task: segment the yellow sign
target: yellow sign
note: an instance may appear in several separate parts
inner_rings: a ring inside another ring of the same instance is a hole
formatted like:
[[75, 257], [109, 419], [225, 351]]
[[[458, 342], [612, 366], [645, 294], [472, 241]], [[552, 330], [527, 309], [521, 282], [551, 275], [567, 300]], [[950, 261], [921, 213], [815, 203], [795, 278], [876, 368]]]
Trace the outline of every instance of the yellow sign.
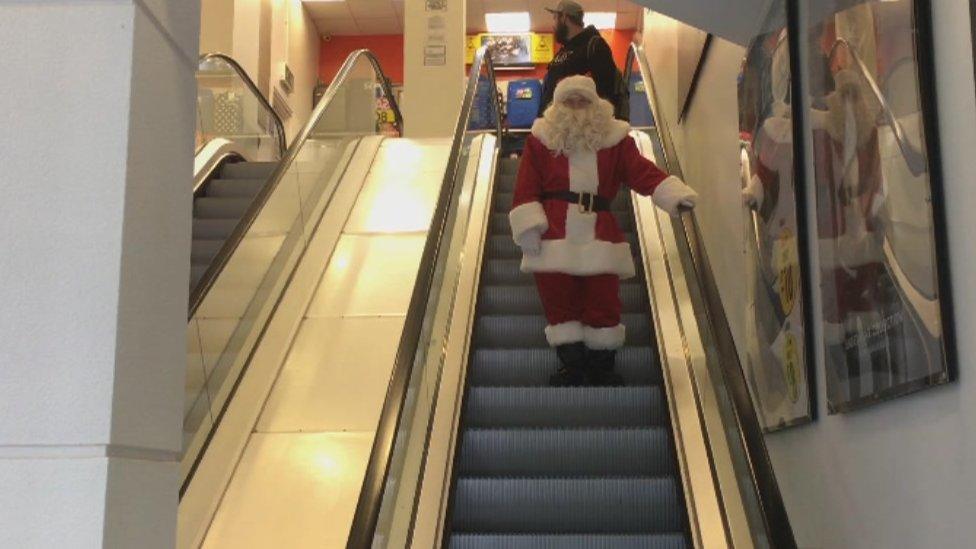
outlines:
[[799, 356], [797, 350], [797, 343], [796, 339], [792, 333], [787, 333], [785, 338], [783, 359], [785, 372], [784, 372], [787, 384], [788, 395], [791, 402], [796, 403], [799, 398], [799, 386], [800, 382], [799, 375]]
[[[535, 64], [547, 64], [553, 60], [555, 44], [553, 33], [527, 33], [531, 41], [531, 62]], [[467, 36], [465, 63], [472, 64], [477, 51], [484, 42], [484, 37], [491, 36], [486, 33]]]
[[780, 298], [783, 311], [786, 316], [791, 314], [796, 303], [799, 286], [799, 271], [796, 256], [796, 242], [791, 230], [784, 229], [776, 244], [773, 258], [775, 267], [778, 272], [777, 283], [777, 292]]

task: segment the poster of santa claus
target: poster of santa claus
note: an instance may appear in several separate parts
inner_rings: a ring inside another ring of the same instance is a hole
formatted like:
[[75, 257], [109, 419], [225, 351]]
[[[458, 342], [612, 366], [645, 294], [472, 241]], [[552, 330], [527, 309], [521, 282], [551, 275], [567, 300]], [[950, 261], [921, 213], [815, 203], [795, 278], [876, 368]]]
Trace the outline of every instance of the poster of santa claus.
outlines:
[[805, 83], [809, 96], [808, 129], [813, 146], [813, 173], [806, 177], [815, 189], [816, 256], [821, 306], [817, 312], [822, 332], [828, 412], [844, 412], [952, 380], [951, 312], [946, 267], [946, 245], [936, 124], [929, 2], [922, 0], [861, 1], [841, 0], [810, 0], [806, 5]]
[[806, 282], [800, 261], [805, 242], [804, 224], [799, 222], [797, 199], [799, 184], [794, 175], [803, 171], [794, 161], [790, 55], [785, 4], [775, 1], [765, 19], [763, 30], [748, 46], [738, 85], [741, 174], [745, 221], [746, 263], [748, 267], [745, 284], [748, 307], [743, 313], [746, 337], [745, 372], [755, 406], [767, 431], [773, 431], [809, 422], [814, 418], [813, 390], [806, 325]]

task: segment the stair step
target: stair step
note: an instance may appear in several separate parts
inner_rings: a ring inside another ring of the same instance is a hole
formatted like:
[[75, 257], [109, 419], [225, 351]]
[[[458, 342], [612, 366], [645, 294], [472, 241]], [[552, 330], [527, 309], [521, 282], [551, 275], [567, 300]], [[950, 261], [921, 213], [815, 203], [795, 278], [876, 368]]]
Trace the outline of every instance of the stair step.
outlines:
[[[480, 348], [505, 348], [509, 349], [526, 348], [548, 348], [544, 332], [546, 321], [542, 315], [479, 315], [475, 329], [475, 343]], [[648, 346], [652, 345], [651, 334], [652, 336], [648, 313], [622, 315], [622, 323], [626, 328], [626, 346]]]
[[194, 217], [202, 219], [230, 219], [237, 220], [241, 219], [252, 203], [254, 201], [250, 198], [201, 197], [194, 201]]
[[467, 478], [458, 478], [453, 513], [454, 532], [511, 533], [676, 533], [682, 530], [682, 513], [676, 484], [673, 478], [643, 478], [521, 479]]
[[684, 535], [677, 533], [672, 534], [643, 534], [631, 535], [609, 534], [565, 534], [561, 535], [543, 534], [455, 534], [450, 537], [449, 549], [626, 549], [687, 549], [691, 547], [686, 541]]
[[645, 427], [664, 424], [667, 420], [667, 412], [660, 386], [626, 387], [471, 387], [465, 404], [467, 408], [465, 427], [470, 428], [497, 428], [510, 427], [533, 428], [557, 427], [564, 428], [595, 427]]
[[[503, 213], [507, 214], [512, 208], [513, 200], [513, 194], [510, 192], [497, 192], [494, 197], [493, 202], [493, 213]], [[632, 211], [629, 192], [620, 191], [611, 204], [611, 211], [616, 212], [621, 212]]]
[[253, 199], [264, 186], [268, 182], [264, 179], [219, 179], [210, 182], [207, 186], [206, 191], [206, 196], [211, 197], [246, 198]]
[[267, 180], [277, 167], [279, 162], [239, 162], [235, 163], [227, 164], [221, 169], [221, 177], [229, 179], [259, 179], [263, 181]]
[[[543, 311], [536, 287], [521, 285], [502, 286], [498, 285], [483, 286], [480, 293], [478, 305], [480, 314], [541, 314]], [[622, 283], [619, 291], [623, 313], [646, 313], [649, 309], [649, 301], [645, 288], [631, 278], [631, 281]]]
[[521, 158], [500, 158], [498, 161], [496, 172], [498, 176], [511, 175], [517, 174], [521, 160]]
[[[491, 213], [489, 232], [493, 235], [511, 235], [511, 228], [509, 218], [507, 213]], [[633, 214], [628, 212], [615, 212], [614, 216], [621, 231], [627, 233], [634, 231], [634, 221]]]
[[209, 266], [209, 263], [195, 263], [191, 264], [190, 285], [191, 292], [197, 286], [205, 273]]
[[194, 219], [193, 222], [192, 234], [194, 239], [210, 239], [208, 240], [218, 239], [223, 240], [229, 237], [237, 226], [239, 221], [235, 219]]
[[192, 241], [191, 250], [191, 262], [200, 264], [204, 263], [209, 264], [220, 250], [225, 240], [195, 240]]
[[[511, 236], [506, 234], [504, 235], [492, 235], [488, 237], [485, 252], [490, 259], [520, 259], [522, 255], [521, 251], [517, 246]], [[635, 233], [625, 234], [626, 240], [630, 245], [630, 250], [632, 255], [636, 255], [640, 253], [639, 241]]]
[[[481, 285], [535, 285], [534, 278], [531, 273], [522, 273], [520, 269], [521, 259], [489, 259], [484, 265], [481, 274]], [[635, 265], [637, 269], [637, 274], [632, 280], [644, 285], [643, 265], [641, 261], [635, 261]]]
[[[548, 386], [549, 377], [556, 372], [560, 364], [555, 352], [547, 347], [537, 349], [479, 349], [474, 352], [468, 375], [470, 386], [489, 386], [500, 387], [523, 386]], [[618, 351], [616, 359], [616, 370], [629, 385], [643, 385], [658, 384], [662, 382], [661, 373], [654, 348], [649, 346], [639, 347], [624, 347]]]
[[470, 477], [517, 477], [646, 476], [650, 477], [671, 476], [676, 474], [667, 427], [620, 429], [468, 429], [463, 436], [460, 458], [460, 475]]

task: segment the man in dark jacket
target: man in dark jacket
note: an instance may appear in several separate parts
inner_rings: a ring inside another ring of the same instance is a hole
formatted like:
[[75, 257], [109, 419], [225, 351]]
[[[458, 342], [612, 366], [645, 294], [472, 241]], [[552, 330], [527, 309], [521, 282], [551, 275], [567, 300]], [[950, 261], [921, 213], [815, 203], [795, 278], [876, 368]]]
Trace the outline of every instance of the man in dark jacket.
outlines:
[[619, 112], [617, 105], [621, 103], [618, 99], [618, 75], [610, 47], [593, 25], [584, 27], [583, 19], [584, 13], [581, 5], [571, 0], [562, 0], [555, 9], [546, 9], [553, 14], [555, 22], [555, 39], [563, 46], [549, 65], [543, 86], [539, 114], [540, 118], [552, 101], [556, 85], [566, 77], [576, 75], [590, 75], [595, 82], [599, 96], [615, 105], [617, 118], [626, 117], [626, 113]]

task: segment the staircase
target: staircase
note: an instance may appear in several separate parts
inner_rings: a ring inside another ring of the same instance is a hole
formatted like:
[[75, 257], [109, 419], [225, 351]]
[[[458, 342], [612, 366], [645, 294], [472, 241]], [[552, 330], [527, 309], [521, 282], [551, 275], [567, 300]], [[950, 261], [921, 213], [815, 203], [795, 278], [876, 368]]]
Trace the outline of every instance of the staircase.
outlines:
[[[656, 350], [653, 346], [649, 302], [639, 255], [637, 277], [622, 282], [621, 291], [628, 340], [617, 356], [617, 371], [626, 378], [627, 387], [548, 387], [548, 378], [559, 368], [555, 352], [548, 347], [543, 330], [546, 323], [531, 275], [519, 272], [520, 253], [512, 240], [507, 215], [511, 205], [518, 159], [500, 160], [481, 283], [455, 473], [448, 536], [450, 549], [637, 548], [672, 549], [691, 547], [687, 537], [686, 516], [674, 455], [669, 416]], [[630, 241], [633, 253], [639, 254], [629, 194], [622, 192], [613, 205], [614, 213]]]
[[206, 185], [201, 196], [194, 198], [191, 261], [191, 274], [190, 287], [191, 291], [196, 287], [227, 239], [231, 235], [246, 212], [277, 166], [278, 162], [240, 162], [227, 164], [220, 169], [220, 173]]

